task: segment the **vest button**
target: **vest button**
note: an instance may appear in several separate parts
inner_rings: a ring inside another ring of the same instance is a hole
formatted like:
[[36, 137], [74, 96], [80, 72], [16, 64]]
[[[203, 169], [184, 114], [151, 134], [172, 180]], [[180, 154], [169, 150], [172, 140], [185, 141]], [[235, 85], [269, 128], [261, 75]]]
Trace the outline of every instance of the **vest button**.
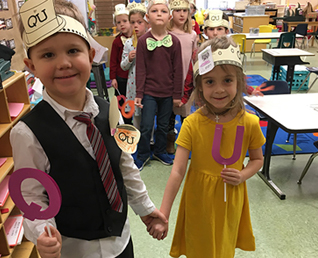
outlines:
[[107, 228], [108, 232], [112, 232], [112, 227], [110, 226], [108, 227]]

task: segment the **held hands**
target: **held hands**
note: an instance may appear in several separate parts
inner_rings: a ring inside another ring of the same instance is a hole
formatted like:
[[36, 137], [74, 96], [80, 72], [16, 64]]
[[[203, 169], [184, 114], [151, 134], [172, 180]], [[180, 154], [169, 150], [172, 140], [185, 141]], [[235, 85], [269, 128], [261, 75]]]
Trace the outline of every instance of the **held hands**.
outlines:
[[135, 59], [136, 55], [136, 50], [131, 50], [133, 51], [130, 51], [128, 56], [129, 60], [129, 62], [131, 62]]
[[173, 106], [176, 107], [180, 107], [184, 104], [181, 102], [181, 99], [173, 99]]
[[245, 181], [245, 180], [241, 172], [241, 171], [238, 170], [233, 168], [224, 168], [221, 173], [221, 177], [222, 177], [224, 182], [236, 186], [234, 185], [238, 185]]
[[161, 213], [156, 207], [155, 209], [151, 214], [141, 217], [141, 219], [146, 226], [147, 226], [147, 230], [151, 236], [152, 235], [154, 239], [155, 238], [159, 240], [163, 240], [167, 235], [168, 229], [168, 221], [163, 213]]
[[111, 86], [115, 88], [116, 89], [118, 89], [118, 84], [116, 79], [113, 79], [111, 83]]
[[58, 230], [50, 225], [51, 234], [52, 232], [52, 237], [49, 236], [48, 231], [46, 226], [45, 228], [45, 232], [44, 232], [38, 237], [37, 242], [37, 248], [42, 258], [57, 258], [61, 257], [62, 238]]
[[135, 98], [135, 106], [140, 107], [138, 108], [143, 108], [143, 105], [141, 104], [142, 100], [142, 98]]

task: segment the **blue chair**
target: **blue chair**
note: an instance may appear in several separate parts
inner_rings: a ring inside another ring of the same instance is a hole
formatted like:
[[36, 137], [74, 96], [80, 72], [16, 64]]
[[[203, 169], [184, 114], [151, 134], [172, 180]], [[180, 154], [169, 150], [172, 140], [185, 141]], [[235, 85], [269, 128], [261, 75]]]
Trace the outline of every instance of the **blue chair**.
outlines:
[[295, 39], [296, 41], [295, 35], [296, 37], [295, 33], [291, 32], [286, 32], [281, 34], [276, 48], [294, 48], [295, 46]]
[[[300, 48], [305, 48], [305, 40], [306, 42], [306, 48], [308, 48], [308, 41], [307, 34], [308, 24], [298, 24], [294, 30], [293, 33], [298, 34], [303, 36], [301, 43]], [[298, 47], [298, 41], [296, 40]]]

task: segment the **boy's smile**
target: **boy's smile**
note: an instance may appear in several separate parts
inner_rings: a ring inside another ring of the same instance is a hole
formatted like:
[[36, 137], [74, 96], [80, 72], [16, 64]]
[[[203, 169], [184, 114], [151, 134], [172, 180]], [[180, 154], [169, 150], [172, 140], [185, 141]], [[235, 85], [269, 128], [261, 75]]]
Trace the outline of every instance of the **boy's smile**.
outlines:
[[71, 33], [57, 33], [52, 36], [44, 40], [30, 49], [30, 59], [24, 59], [25, 63], [35, 76], [40, 79], [49, 95], [58, 102], [60, 103], [64, 100], [75, 100], [84, 96], [86, 84], [90, 76], [92, 62], [95, 53], [94, 49], [89, 49], [86, 41], [79, 36]]

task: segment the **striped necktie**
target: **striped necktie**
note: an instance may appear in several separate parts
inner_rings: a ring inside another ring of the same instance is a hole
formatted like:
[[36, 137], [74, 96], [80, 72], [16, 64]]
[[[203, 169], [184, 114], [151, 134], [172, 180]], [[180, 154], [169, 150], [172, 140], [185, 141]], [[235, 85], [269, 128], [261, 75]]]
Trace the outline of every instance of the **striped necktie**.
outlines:
[[84, 123], [87, 125], [87, 129], [86, 133], [93, 149], [97, 163], [99, 168], [101, 179], [103, 183], [107, 196], [113, 210], [120, 212], [122, 212], [123, 207], [123, 203], [117, 187], [117, 184], [113, 172], [110, 162], [109, 156], [101, 134], [95, 125], [91, 122], [92, 113], [87, 113], [83, 112], [83, 113], [79, 115], [74, 117], [74, 119]]

